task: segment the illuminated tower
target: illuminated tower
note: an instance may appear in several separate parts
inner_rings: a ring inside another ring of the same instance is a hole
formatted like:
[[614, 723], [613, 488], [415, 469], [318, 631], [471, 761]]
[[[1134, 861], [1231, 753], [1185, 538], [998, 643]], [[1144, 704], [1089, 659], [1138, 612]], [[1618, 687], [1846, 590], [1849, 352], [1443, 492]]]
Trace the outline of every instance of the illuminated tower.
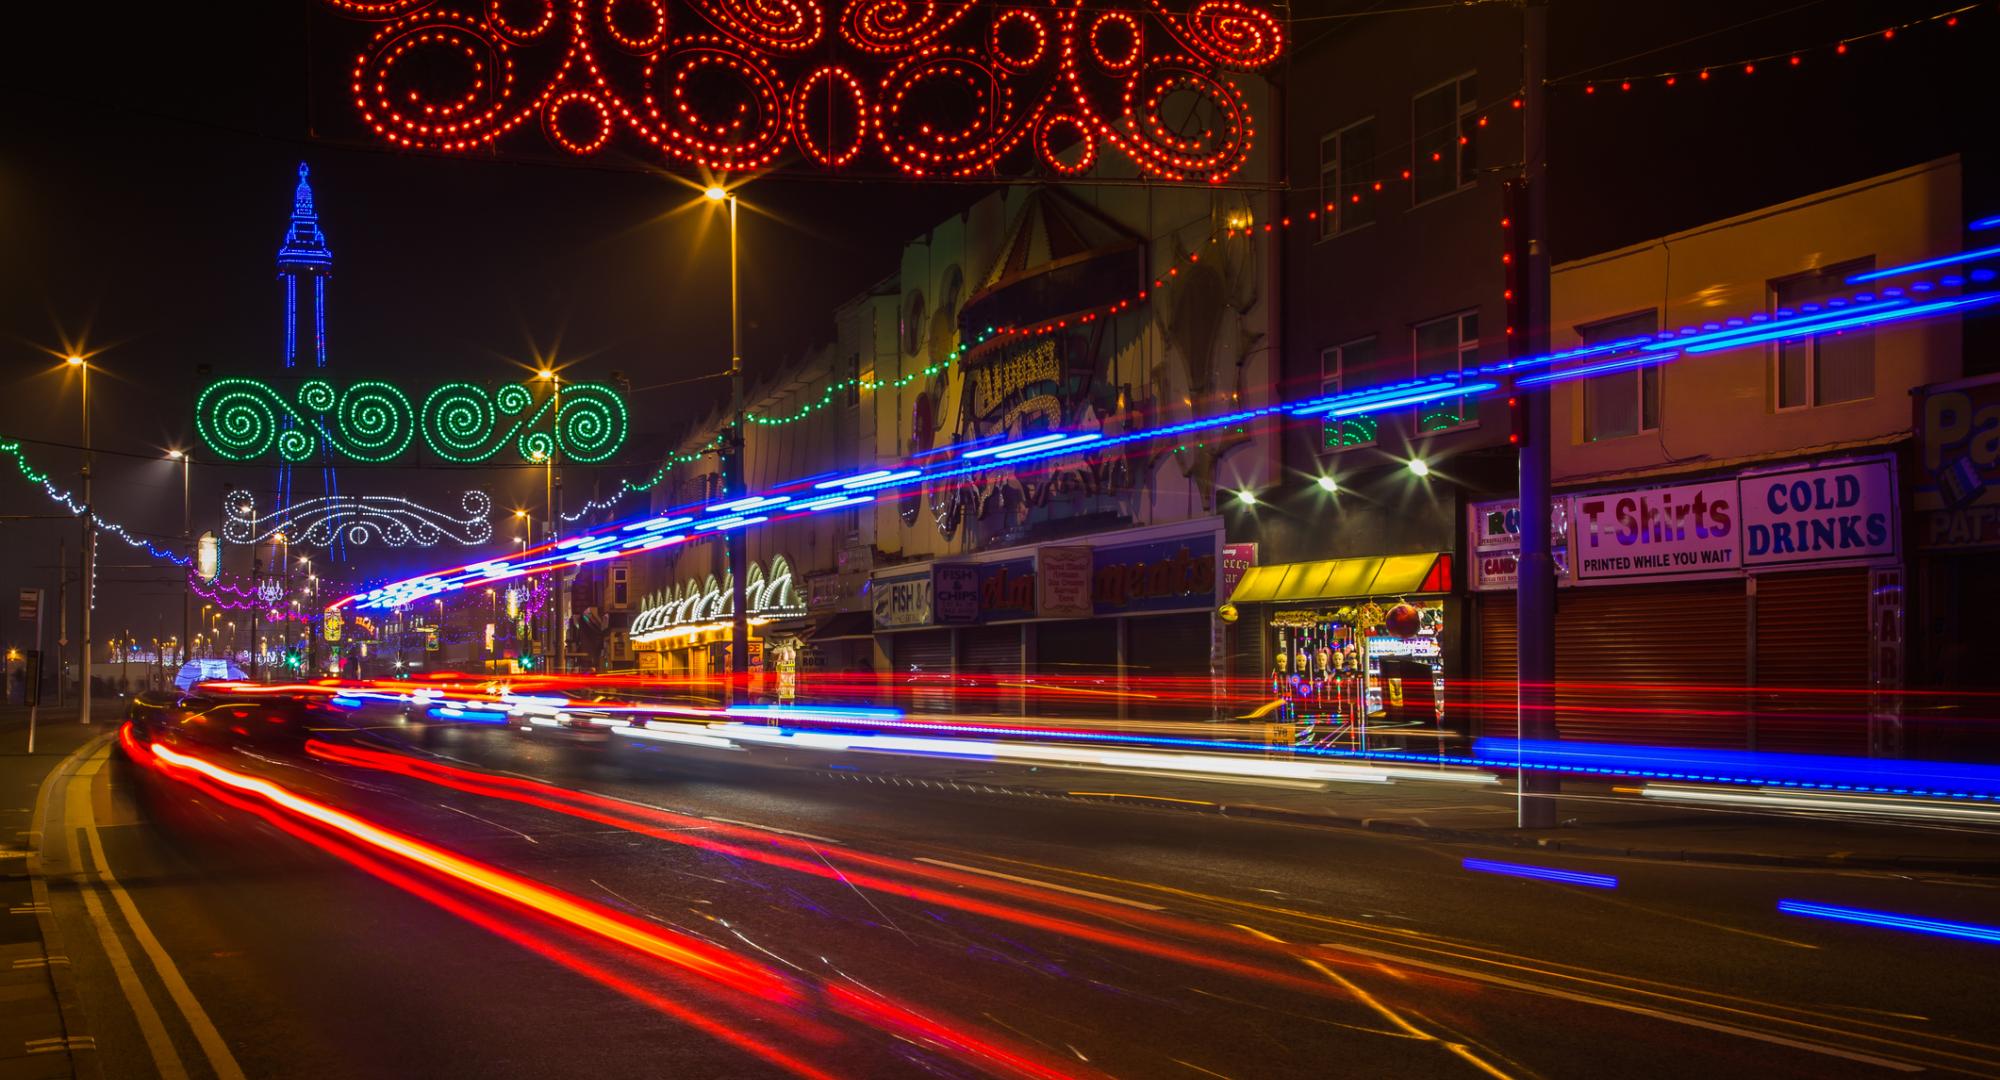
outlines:
[[[301, 377], [318, 378], [327, 364], [326, 311], [326, 288], [334, 260], [320, 225], [308, 176], [309, 168], [303, 161], [299, 166], [290, 223], [277, 254], [276, 268], [284, 289], [285, 316], [283, 362], [285, 383], [295, 386]], [[320, 491], [295, 492], [292, 463], [279, 465], [275, 507], [282, 510], [295, 504], [295, 493], [308, 498], [337, 495], [335, 469], [322, 450]], [[340, 546], [337, 538], [334, 554], [338, 559]]]

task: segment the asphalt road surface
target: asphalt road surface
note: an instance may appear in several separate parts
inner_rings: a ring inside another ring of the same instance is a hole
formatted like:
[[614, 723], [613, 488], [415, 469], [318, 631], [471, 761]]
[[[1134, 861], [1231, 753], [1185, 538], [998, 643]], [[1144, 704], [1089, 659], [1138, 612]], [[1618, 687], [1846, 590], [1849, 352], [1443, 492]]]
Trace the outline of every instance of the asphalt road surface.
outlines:
[[[422, 726], [387, 712], [307, 745], [223, 739], [132, 759], [105, 740], [68, 762], [47, 798], [50, 898], [106, 1076], [676, 1076], [1574, 1077], [2000, 1075], [2000, 946], [1779, 913], [1784, 898], [1992, 924], [2000, 909], [1996, 880], [1509, 854], [1355, 831], [894, 784], [895, 758], [830, 755], [818, 770], [778, 768], [758, 757], [488, 726]], [[1616, 878], [1615, 887], [1533, 880], [1466, 869], [1469, 856]]]

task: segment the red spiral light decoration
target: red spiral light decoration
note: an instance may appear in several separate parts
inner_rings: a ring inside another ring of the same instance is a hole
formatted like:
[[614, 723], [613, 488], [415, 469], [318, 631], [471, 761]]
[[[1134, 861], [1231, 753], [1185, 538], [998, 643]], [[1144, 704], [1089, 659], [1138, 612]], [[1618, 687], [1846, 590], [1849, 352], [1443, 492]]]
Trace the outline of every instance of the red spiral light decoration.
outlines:
[[850, 0], [831, 18], [824, 0], [457, 0], [323, 0], [340, 16], [380, 23], [355, 57], [349, 86], [356, 115], [374, 136], [399, 147], [454, 152], [492, 149], [537, 117], [547, 143], [571, 155], [595, 155], [622, 137], [655, 147], [669, 162], [720, 174], [773, 167], [789, 150], [817, 169], [851, 169], [872, 154], [911, 178], [992, 176], [1028, 165], [1055, 176], [1083, 175], [1111, 148], [1153, 179], [1222, 182], [1246, 164], [1255, 132], [1250, 103], [1231, 75], [1269, 67], [1283, 54], [1284, 26], [1273, 13], [1243, 0], [1197, 0], [1180, 12], [1160, 0], [1071, 0]]

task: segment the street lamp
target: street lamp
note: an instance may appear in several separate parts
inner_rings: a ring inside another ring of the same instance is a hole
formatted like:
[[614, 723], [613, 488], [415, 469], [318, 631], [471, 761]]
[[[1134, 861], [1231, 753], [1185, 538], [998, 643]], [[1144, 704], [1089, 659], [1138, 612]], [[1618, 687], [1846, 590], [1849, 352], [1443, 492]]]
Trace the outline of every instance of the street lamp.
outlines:
[[[183, 485], [183, 543], [191, 560], [196, 556], [191, 535], [190, 494], [190, 470], [192, 457], [191, 452], [181, 448], [172, 448], [167, 452], [168, 459], [180, 462]], [[180, 650], [179, 661], [184, 664], [187, 659], [187, 644], [190, 631], [192, 601], [191, 586], [193, 572], [192, 563], [184, 576], [183, 589], [183, 629], [179, 640]]]
[[67, 365], [79, 372], [83, 455], [81, 473], [82, 509], [80, 653], [84, 663], [79, 684], [79, 719], [82, 724], [91, 724], [92, 609], [94, 602], [94, 532], [91, 501], [91, 462], [88, 399], [88, 378], [89, 366], [84, 355], [72, 354], [64, 358]]
[[[722, 449], [727, 498], [740, 498], [744, 493], [743, 445], [744, 413], [738, 282], [738, 251], [737, 232], [738, 200], [734, 194], [717, 185], [711, 185], [702, 193], [708, 201], [727, 205], [728, 217], [731, 358], [730, 369], [732, 398], [730, 435]], [[732, 584], [731, 673], [732, 698], [749, 667], [747, 587], [747, 531], [740, 527], [729, 531], [725, 537]]]

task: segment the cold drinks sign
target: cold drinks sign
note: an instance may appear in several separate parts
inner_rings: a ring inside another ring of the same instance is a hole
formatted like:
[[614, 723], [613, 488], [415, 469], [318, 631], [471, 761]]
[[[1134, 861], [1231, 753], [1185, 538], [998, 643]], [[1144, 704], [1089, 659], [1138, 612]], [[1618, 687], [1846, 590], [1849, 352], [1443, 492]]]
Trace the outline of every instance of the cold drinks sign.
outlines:
[[1888, 462], [1876, 461], [1847, 465], [1744, 476], [1740, 482], [1744, 528], [1744, 563], [1752, 567], [1860, 559], [1894, 555], [1896, 519], [1893, 480]]
[[[1586, 585], [1740, 575], [1747, 572], [1807, 565], [1856, 564], [1894, 560], [1899, 550], [1893, 468], [1888, 458], [1878, 458], [1747, 473], [1732, 478], [1671, 487], [1578, 494], [1558, 499], [1558, 521], [1567, 507], [1569, 560], [1562, 584]], [[1475, 504], [1471, 518], [1473, 544], [1485, 556], [1507, 559], [1506, 565], [1475, 576], [1476, 589], [1511, 589], [1513, 546], [1497, 547], [1514, 537], [1491, 535], [1497, 513], [1514, 507], [1509, 503]]]

